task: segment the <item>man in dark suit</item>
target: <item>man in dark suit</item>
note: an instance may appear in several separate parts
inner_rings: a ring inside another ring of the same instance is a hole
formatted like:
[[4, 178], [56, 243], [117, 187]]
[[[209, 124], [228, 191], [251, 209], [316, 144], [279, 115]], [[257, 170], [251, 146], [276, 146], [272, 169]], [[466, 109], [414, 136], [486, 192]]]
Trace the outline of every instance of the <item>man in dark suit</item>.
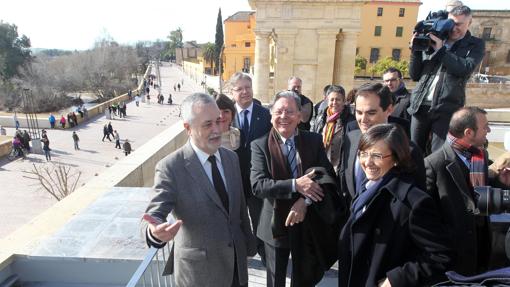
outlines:
[[[241, 131], [241, 139], [239, 148], [235, 151], [238, 155], [241, 168], [241, 174], [245, 196], [254, 233], [256, 235], [260, 212], [262, 205], [262, 200], [252, 195], [250, 179], [251, 155], [251, 142], [267, 133], [271, 129], [270, 115], [268, 110], [253, 100], [252, 81], [248, 74], [237, 72], [231, 77], [230, 82], [232, 89], [232, 93], [235, 103], [236, 113], [232, 124]], [[257, 249], [263, 264], [265, 264], [264, 249], [264, 245], [262, 241], [258, 239]]]
[[[289, 254], [293, 259], [292, 286], [314, 286], [322, 276], [321, 270], [317, 273], [311, 271], [321, 265], [317, 258], [317, 253], [310, 253], [303, 242], [307, 222], [315, 213], [315, 207], [327, 201], [330, 194], [325, 192], [314, 180], [314, 172], [304, 173], [309, 167], [324, 167], [330, 176], [334, 174], [334, 170], [328, 160], [322, 142], [322, 137], [318, 134], [296, 129], [300, 120], [300, 100], [297, 94], [291, 91], [285, 91], [276, 94], [271, 110], [271, 120], [273, 127], [267, 135], [252, 142], [252, 163], [251, 178], [253, 193], [258, 197], [264, 199], [264, 203], [257, 232], [257, 236], [265, 242], [267, 277], [267, 286], [284, 287]], [[338, 238], [338, 232], [334, 239], [335, 245]], [[328, 250], [336, 256], [335, 250]]]
[[[255, 241], [250, 226], [243, 193], [238, 160], [235, 153], [221, 147], [221, 132], [219, 124], [220, 112], [213, 98], [206, 94], [196, 93], [186, 98], [182, 105], [182, 115], [185, 128], [190, 138], [188, 143], [159, 162], [156, 167], [154, 189], [156, 194], [149, 204], [141, 226], [141, 230], [148, 245], [160, 248], [173, 239], [173, 248], [164, 273], [170, 273], [175, 270], [176, 286], [184, 287], [209, 286], [248, 286], [247, 256], [253, 256], [256, 251]], [[173, 224], [166, 222], [169, 212], [178, 220]]]
[[407, 110], [410, 104], [410, 93], [406, 88], [403, 80], [401, 71], [394, 67], [390, 67], [383, 72], [383, 84], [387, 86], [392, 94], [393, 108], [392, 116], [405, 119], [409, 121], [412, 119]]
[[496, 178], [489, 178], [487, 166], [488, 155], [483, 147], [487, 140], [486, 135], [490, 131], [485, 110], [475, 107], [465, 107], [454, 113], [450, 122], [447, 140], [440, 149], [425, 158], [427, 191], [435, 198], [440, 206], [443, 220], [448, 226], [453, 239], [457, 258], [453, 270], [467, 276], [476, 274], [487, 270], [489, 261], [491, 242], [489, 236], [488, 217], [479, 215], [473, 188], [475, 186], [493, 185], [497, 182]]
[[[389, 116], [392, 112], [391, 105], [391, 95], [388, 88], [379, 83], [373, 84], [368, 83], [361, 86], [358, 90], [355, 97], [355, 110], [356, 122], [359, 128], [348, 132], [342, 148], [343, 157], [339, 171], [339, 175], [342, 192], [346, 198], [351, 199], [356, 196], [356, 190], [358, 190], [366, 178], [364, 173], [359, 164], [358, 157], [358, 152], [359, 140], [362, 134], [366, 132], [369, 128], [375, 125], [389, 122]], [[418, 188], [425, 190], [425, 170], [423, 160], [423, 156], [420, 150], [414, 143], [410, 142], [411, 150], [411, 156], [415, 163], [416, 169], [414, 175], [413, 181]]]

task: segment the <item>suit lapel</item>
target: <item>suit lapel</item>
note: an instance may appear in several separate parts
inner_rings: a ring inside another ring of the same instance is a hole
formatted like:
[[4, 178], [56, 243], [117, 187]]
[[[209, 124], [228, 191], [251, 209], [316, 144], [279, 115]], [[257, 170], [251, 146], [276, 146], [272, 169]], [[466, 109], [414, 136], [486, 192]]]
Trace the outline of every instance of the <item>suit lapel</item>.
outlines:
[[225, 214], [228, 218], [228, 215], [213, 185], [209, 179], [203, 167], [195, 153], [189, 142], [185, 145], [184, 152], [185, 168], [191, 178], [197, 183], [201, 186], [200, 190], [203, 190], [210, 198]]
[[349, 133], [349, 142], [350, 146], [349, 151], [349, 156], [347, 164], [346, 177], [346, 182], [348, 186], [349, 191], [353, 191], [353, 194], [350, 195], [354, 197], [356, 193], [355, 176], [355, 163], [358, 149], [359, 145], [359, 141], [361, 134], [360, 130], [355, 130]]
[[465, 205], [468, 210], [475, 210], [475, 204], [473, 199], [470, 193], [470, 188], [466, 182], [464, 174], [461, 169], [455, 153], [449, 145], [445, 144], [444, 148], [445, 158], [448, 163], [446, 167], [453, 181], [457, 187], [463, 200]]

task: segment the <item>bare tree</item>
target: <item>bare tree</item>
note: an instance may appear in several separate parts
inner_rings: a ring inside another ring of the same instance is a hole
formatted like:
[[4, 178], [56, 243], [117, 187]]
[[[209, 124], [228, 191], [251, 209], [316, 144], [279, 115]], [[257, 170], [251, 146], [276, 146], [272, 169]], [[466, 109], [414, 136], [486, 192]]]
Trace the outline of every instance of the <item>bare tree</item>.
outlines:
[[33, 168], [29, 171], [24, 171], [24, 177], [38, 181], [42, 188], [52, 196], [59, 201], [75, 191], [78, 182], [81, 175], [81, 171], [73, 171], [71, 167], [60, 163], [52, 163], [37, 165], [33, 162]]

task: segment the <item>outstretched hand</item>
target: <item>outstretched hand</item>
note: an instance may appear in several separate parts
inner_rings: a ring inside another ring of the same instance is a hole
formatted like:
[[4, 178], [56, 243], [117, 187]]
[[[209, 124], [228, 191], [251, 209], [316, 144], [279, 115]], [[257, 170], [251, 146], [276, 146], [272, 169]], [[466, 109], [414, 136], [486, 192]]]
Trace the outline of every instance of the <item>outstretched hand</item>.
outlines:
[[182, 220], [177, 220], [175, 223], [171, 224], [167, 222], [161, 223], [159, 219], [153, 217], [149, 214], [145, 213], [143, 216], [143, 220], [145, 220], [150, 225], [148, 225], [151, 232], [152, 236], [161, 241], [167, 242], [173, 239], [177, 233], [180, 227], [183, 223]]

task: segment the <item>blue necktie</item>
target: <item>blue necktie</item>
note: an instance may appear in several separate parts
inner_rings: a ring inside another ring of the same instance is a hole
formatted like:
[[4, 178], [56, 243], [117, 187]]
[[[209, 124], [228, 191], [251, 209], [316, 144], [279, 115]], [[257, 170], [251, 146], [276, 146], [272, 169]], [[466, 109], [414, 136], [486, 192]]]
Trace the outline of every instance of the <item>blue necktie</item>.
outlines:
[[245, 140], [245, 144], [246, 146], [249, 141], [249, 132], [250, 128], [249, 124], [248, 117], [249, 110], [243, 110], [242, 112], [244, 115], [243, 121], [242, 132], [244, 135]]
[[297, 170], [296, 155], [296, 151], [294, 145], [294, 141], [291, 139], [287, 139], [285, 143], [285, 144], [287, 147], [287, 158], [289, 166], [290, 166], [293, 178], [297, 178]]

